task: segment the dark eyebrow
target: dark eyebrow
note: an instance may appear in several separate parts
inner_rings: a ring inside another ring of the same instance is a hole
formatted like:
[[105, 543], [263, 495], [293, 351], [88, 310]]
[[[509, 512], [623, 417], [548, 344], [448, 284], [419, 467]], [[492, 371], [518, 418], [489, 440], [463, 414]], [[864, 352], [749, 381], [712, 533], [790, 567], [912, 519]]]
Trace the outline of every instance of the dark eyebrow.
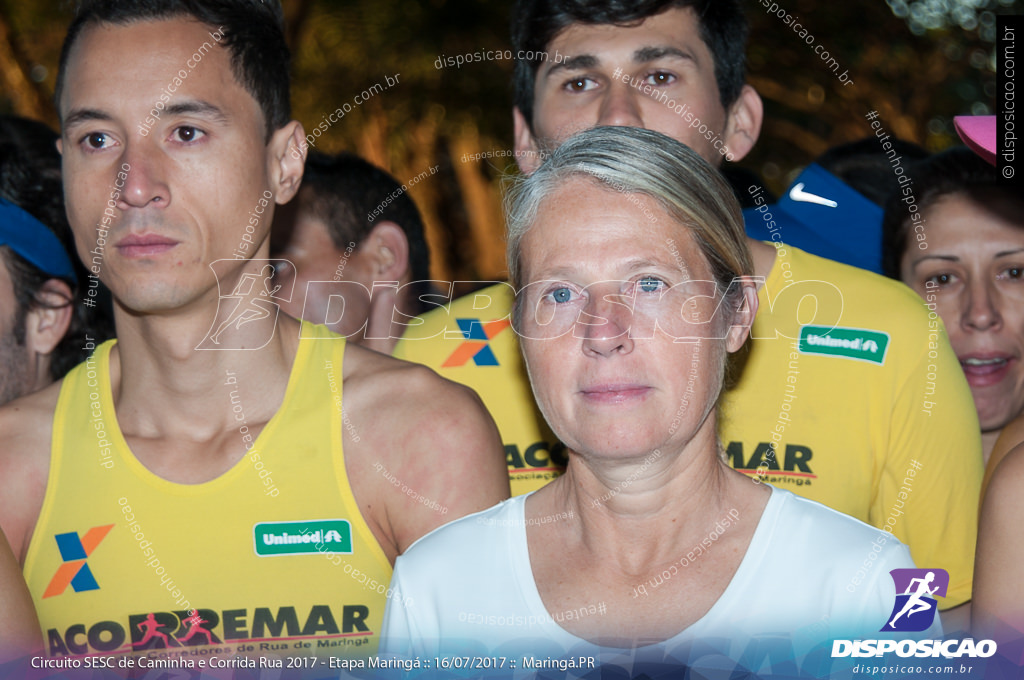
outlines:
[[215, 122], [220, 123], [226, 123], [229, 119], [226, 113], [220, 108], [208, 102], [201, 100], [187, 100], [168, 105], [165, 110], [165, 113], [171, 115], [179, 115], [190, 114], [210, 119]]
[[63, 127], [66, 128], [86, 122], [91, 121], [109, 121], [113, 120], [111, 115], [103, 111], [95, 109], [76, 109], [69, 112], [63, 123]]
[[[960, 258], [955, 256], [931, 255], [927, 255], [915, 260], [912, 265], [912, 269], [916, 269], [918, 265], [930, 259], [932, 259], [955, 263], [959, 262]], [[999, 258], [1018, 254], [1024, 252], [1024, 248], [1018, 248], [999, 252], [994, 255], [995, 258]]]
[[[164, 114], [175, 115], [191, 114], [206, 118], [218, 123], [226, 123], [229, 119], [222, 109], [208, 102], [201, 100], [187, 100], [168, 105], [164, 110]], [[98, 109], [77, 109], [70, 112], [62, 125], [67, 128], [87, 122], [94, 121], [110, 122], [114, 120], [110, 114]]]
[[635, 63], [647, 63], [668, 56], [676, 57], [696, 63], [696, 58], [693, 54], [673, 46], [649, 46], [638, 49], [634, 52], [633, 59]]
[[937, 260], [954, 263], [959, 262], [960, 258], [955, 256], [931, 255], [927, 255], [915, 260], [912, 264], [912, 270], [916, 270], [919, 265], [928, 260]]
[[581, 55], [579, 56], [571, 57], [553, 66], [544, 77], [549, 78], [561, 70], [570, 71], [593, 68], [600, 62], [597, 58], [591, 55]]
[[[648, 63], [664, 57], [676, 57], [698, 64], [695, 56], [689, 52], [673, 46], [648, 46], [637, 49], [633, 55], [633, 61], [639, 64]], [[599, 60], [594, 55], [580, 55], [565, 60], [555, 65], [545, 74], [545, 79], [561, 71], [571, 71], [592, 68], [599, 64]]]

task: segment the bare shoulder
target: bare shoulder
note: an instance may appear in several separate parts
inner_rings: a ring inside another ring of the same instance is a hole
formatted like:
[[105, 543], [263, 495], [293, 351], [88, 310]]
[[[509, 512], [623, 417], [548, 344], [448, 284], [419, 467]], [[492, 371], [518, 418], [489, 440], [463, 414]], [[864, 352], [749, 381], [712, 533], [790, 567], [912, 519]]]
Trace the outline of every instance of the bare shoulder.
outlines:
[[1006, 507], [1009, 503], [1024, 509], [1024, 457], [1024, 441], [1005, 453], [1002, 459], [994, 469], [985, 501], [985, 506]]
[[1013, 629], [1024, 633], [1024, 586], [1020, 576], [1024, 550], [1019, 539], [1020, 527], [1024, 517], [1024, 448], [1022, 443], [1009, 452], [995, 470], [983, 501], [979, 526], [971, 614], [974, 633], [999, 640], [999, 636]]
[[408, 362], [367, 350], [356, 345], [349, 345], [346, 349], [343, 375], [345, 395], [345, 407], [353, 415], [364, 410], [379, 413], [381, 418], [386, 418], [396, 430], [415, 429], [416, 424], [411, 421], [440, 420], [447, 425], [462, 424], [467, 432], [483, 429], [489, 431], [493, 428], [493, 423], [479, 398], [472, 389], [441, 377], [428, 367]]
[[1019, 446], [1024, 443], [1024, 413], [1005, 426], [1002, 431], [992, 450], [990, 466], [995, 468], [1001, 464], [1003, 458], [1007, 457], [1011, 451], [1021, 447]]
[[1015, 563], [1024, 557], [1024, 550], [1016, 539], [1021, 524], [1024, 520], [1024, 450], [1024, 443], [1009, 452], [994, 471], [986, 494], [982, 502], [979, 530], [978, 552], [976, 566], [981, 567], [984, 561], [991, 563], [995, 555], [1005, 556], [1013, 554]]
[[0, 407], [0, 481], [0, 524], [16, 556], [23, 561], [44, 498], [49, 470], [53, 418], [62, 381]]
[[370, 511], [393, 540], [397, 554], [426, 532], [453, 519], [487, 508], [509, 496], [508, 476], [503, 447], [495, 425], [476, 393], [466, 387], [443, 379], [430, 369], [351, 345], [346, 347], [343, 374], [343, 437], [348, 471], [365, 483], [363, 487], [378, 490], [384, 506]]

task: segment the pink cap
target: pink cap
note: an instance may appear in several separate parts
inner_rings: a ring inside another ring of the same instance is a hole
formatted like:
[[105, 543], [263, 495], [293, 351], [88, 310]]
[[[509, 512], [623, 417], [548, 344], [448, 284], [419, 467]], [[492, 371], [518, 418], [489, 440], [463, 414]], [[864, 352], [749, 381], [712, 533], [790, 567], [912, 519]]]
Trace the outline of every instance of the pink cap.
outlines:
[[954, 125], [958, 133], [968, 147], [991, 165], [996, 165], [997, 143], [997, 123], [995, 115], [984, 115], [980, 116], [954, 116]]

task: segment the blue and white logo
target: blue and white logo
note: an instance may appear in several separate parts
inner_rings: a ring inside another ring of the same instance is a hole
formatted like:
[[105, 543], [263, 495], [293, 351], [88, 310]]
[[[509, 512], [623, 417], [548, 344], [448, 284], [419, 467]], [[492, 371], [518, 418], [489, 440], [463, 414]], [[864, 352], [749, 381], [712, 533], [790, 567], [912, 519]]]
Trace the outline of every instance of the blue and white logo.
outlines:
[[947, 570], [937, 569], [897, 569], [889, 571], [895, 583], [896, 593], [895, 602], [888, 621], [880, 631], [920, 632], [928, 629], [932, 624], [938, 609], [936, 597], [945, 597], [948, 589], [949, 577]]

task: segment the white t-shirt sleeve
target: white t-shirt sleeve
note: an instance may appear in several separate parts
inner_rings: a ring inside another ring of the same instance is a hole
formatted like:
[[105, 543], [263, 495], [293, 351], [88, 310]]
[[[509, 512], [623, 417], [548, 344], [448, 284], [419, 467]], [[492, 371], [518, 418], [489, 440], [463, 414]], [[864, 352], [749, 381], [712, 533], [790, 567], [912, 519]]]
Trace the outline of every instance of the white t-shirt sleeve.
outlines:
[[[893, 639], [916, 639], [937, 638], [942, 636], [942, 628], [937, 613], [931, 626], [923, 632], [886, 632], [880, 630], [891, 618], [897, 595], [893, 579], [889, 572], [895, 569], [912, 569], [916, 568], [907, 546], [901, 543], [890, 534], [879, 532], [879, 538], [886, 538], [865, 579], [846, 584], [843, 600], [838, 610], [848, 613], [844, 620], [834, 622], [833, 632], [837, 637], [850, 638]], [[878, 539], [869, 545], [878, 545]]]
[[[404, 577], [405, 564], [409, 561], [400, 556], [396, 559], [389, 591], [394, 595], [387, 600], [381, 632], [380, 655], [410, 658], [431, 656], [437, 651], [428, 648], [426, 641], [437, 639], [439, 631], [430, 623], [438, 620], [433, 616], [417, 617], [416, 594], [409, 580]], [[421, 592], [420, 602], [426, 601]], [[425, 627], [433, 628], [428, 631]]]

